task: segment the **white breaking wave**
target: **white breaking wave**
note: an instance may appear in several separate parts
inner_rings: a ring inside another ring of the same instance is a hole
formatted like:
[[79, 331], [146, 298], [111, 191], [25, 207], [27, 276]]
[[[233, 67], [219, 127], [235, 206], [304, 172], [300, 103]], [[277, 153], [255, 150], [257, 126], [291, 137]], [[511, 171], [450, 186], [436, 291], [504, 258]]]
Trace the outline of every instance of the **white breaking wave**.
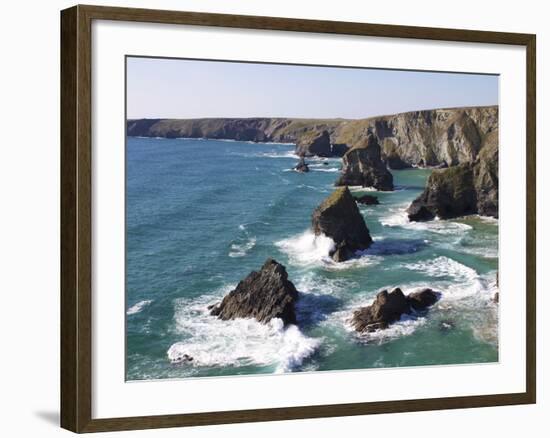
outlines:
[[442, 220], [437, 218], [431, 221], [421, 222], [413, 222], [409, 221], [406, 211], [407, 205], [394, 208], [389, 208], [390, 214], [380, 219], [380, 223], [385, 226], [392, 227], [400, 227], [413, 230], [426, 231], [444, 235], [453, 234], [470, 230], [474, 227], [467, 224], [458, 222], [454, 222], [450, 220]]
[[445, 256], [439, 256], [434, 259], [412, 263], [404, 264], [403, 267], [410, 270], [422, 272], [427, 274], [433, 278], [451, 277], [452, 278], [461, 285], [472, 282], [479, 278], [477, 272], [473, 269]]
[[299, 157], [292, 151], [283, 151], [279, 152], [265, 152], [254, 154], [253, 156], [257, 157], [272, 158], [291, 158], [298, 159]]
[[329, 253], [334, 247], [334, 241], [330, 238], [322, 234], [317, 236], [310, 230], [299, 235], [276, 242], [275, 245], [288, 255], [293, 263], [301, 265], [309, 265], [321, 262], [329, 258]]
[[143, 308], [150, 304], [154, 300], [144, 300], [135, 304], [128, 309], [126, 313], [128, 315], [132, 315], [140, 312], [144, 309]]
[[329, 270], [343, 270], [361, 268], [374, 265], [379, 264], [382, 258], [377, 255], [363, 255], [359, 252], [357, 253], [358, 257], [342, 262], [335, 262], [329, 255], [335, 246], [334, 241], [329, 237], [323, 234], [319, 235], [315, 235], [310, 229], [303, 233], [274, 243], [279, 249], [289, 256], [291, 263], [300, 266], [308, 266], [317, 265]]
[[310, 169], [314, 172], [326, 172], [335, 173], [340, 171], [341, 170], [337, 168], [323, 167], [318, 167], [320, 168], [316, 168]]
[[[167, 352], [168, 359], [174, 363], [185, 362], [191, 366], [217, 367], [254, 365], [259, 366], [276, 366], [276, 372], [289, 372], [302, 364], [305, 359], [315, 352], [322, 340], [306, 337], [295, 324], [284, 327], [282, 320], [274, 319], [265, 325], [253, 319], [239, 319], [224, 321], [210, 315], [207, 306], [213, 303], [213, 296], [190, 301], [183, 298], [176, 303], [175, 315], [176, 329], [185, 339], [172, 345]], [[194, 359], [189, 362], [185, 361], [186, 356]]]
[[256, 244], [256, 238], [252, 237], [245, 242], [240, 244], [233, 244], [231, 245], [231, 249], [228, 255], [233, 258], [238, 257], [244, 257]]

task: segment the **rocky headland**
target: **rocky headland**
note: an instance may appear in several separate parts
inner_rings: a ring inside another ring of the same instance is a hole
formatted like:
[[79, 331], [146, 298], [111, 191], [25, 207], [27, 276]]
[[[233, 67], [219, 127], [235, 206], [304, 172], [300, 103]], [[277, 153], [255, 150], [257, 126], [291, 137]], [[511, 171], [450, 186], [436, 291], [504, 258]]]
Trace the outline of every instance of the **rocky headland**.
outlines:
[[498, 218], [498, 129], [488, 134], [479, 153], [475, 159], [446, 169], [439, 169], [433, 171], [422, 194], [414, 200], [407, 210], [409, 221], [425, 221], [438, 217], [442, 219], [447, 219], [472, 214], [478, 214]]
[[372, 239], [369, 231], [352, 195], [347, 187], [339, 187], [314, 210], [312, 217], [312, 227], [315, 235], [323, 234], [331, 238], [334, 242], [335, 246], [329, 255], [337, 262], [344, 261], [354, 257], [356, 251], [365, 250], [372, 244]]
[[284, 266], [269, 257], [259, 271], [253, 271], [244, 279], [238, 283], [237, 287], [224, 297], [221, 303], [210, 307], [210, 313], [225, 321], [237, 318], [253, 318], [262, 323], [267, 323], [273, 318], [281, 318], [285, 324], [296, 324], [295, 303], [298, 297], [298, 293], [292, 282], [288, 280], [288, 275]]

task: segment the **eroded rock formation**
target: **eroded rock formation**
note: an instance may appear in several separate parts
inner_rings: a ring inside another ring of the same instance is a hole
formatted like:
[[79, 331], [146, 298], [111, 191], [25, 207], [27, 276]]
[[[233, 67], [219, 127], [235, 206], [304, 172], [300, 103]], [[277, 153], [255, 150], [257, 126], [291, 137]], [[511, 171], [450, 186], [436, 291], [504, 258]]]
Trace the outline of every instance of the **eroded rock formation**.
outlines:
[[498, 131], [493, 131], [485, 138], [483, 146], [477, 157], [474, 161], [460, 164], [446, 169], [434, 170], [428, 179], [427, 185], [423, 193], [411, 203], [407, 211], [410, 221], [425, 221], [438, 217], [442, 219], [447, 219], [472, 214], [478, 214], [487, 216], [498, 217]]
[[330, 255], [336, 261], [344, 261], [354, 256], [356, 251], [367, 249], [372, 244], [372, 240], [369, 231], [352, 195], [347, 187], [338, 188], [316, 208], [312, 216], [312, 227], [315, 234], [318, 235], [323, 234], [333, 239], [335, 246]]
[[405, 295], [400, 288], [396, 288], [390, 292], [383, 290], [377, 294], [375, 300], [371, 305], [360, 308], [354, 312], [351, 321], [353, 328], [359, 332], [370, 332], [388, 328], [389, 325], [399, 320], [405, 314], [411, 313], [411, 309], [418, 311], [422, 311], [436, 303], [439, 298], [439, 294], [428, 288]]
[[284, 266], [269, 257], [259, 271], [253, 271], [243, 280], [238, 283], [237, 287], [224, 297], [222, 302], [210, 309], [212, 314], [223, 320], [228, 320], [238, 318], [255, 318], [258, 322], [267, 323], [273, 318], [281, 318], [285, 324], [296, 324], [295, 303], [298, 297], [298, 293], [292, 282], [288, 280], [288, 275]]
[[342, 160], [342, 173], [336, 184], [338, 186], [353, 186], [372, 187], [378, 190], [387, 191], [393, 190], [393, 176], [382, 160], [380, 146], [375, 136], [370, 134], [365, 137], [364, 141], [350, 149], [344, 156]]

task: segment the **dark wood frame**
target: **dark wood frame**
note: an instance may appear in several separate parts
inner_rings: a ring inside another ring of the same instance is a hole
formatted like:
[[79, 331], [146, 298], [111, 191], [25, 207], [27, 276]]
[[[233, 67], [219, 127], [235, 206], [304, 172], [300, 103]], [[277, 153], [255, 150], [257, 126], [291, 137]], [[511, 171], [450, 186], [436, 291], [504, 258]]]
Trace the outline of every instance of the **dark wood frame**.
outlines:
[[[90, 432], [297, 419], [507, 405], [536, 403], [536, 158], [536, 68], [536, 36], [531, 34], [510, 33], [297, 19], [105, 7], [80, 5], [61, 11], [61, 426], [75, 432]], [[304, 32], [500, 44], [525, 46], [527, 55], [526, 71], [527, 135], [527, 235], [526, 298], [527, 302], [526, 339], [526, 391], [521, 393], [313, 406], [171, 415], [92, 419], [92, 325], [91, 262], [92, 227], [91, 208], [92, 172], [91, 139], [91, 24], [93, 20], [110, 20]]]

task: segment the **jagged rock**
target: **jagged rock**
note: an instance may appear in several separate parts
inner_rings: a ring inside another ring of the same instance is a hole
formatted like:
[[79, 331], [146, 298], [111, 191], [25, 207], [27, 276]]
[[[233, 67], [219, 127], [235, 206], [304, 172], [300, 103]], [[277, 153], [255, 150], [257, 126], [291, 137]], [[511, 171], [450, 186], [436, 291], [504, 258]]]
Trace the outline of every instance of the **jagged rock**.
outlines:
[[298, 164], [294, 167], [294, 170], [298, 172], [304, 173], [309, 172], [309, 168], [306, 162], [304, 157], [300, 157]]
[[383, 290], [377, 294], [375, 300], [370, 306], [362, 307], [354, 312], [351, 321], [352, 326], [359, 332], [370, 332], [387, 328], [390, 324], [399, 320], [403, 314], [409, 314], [413, 308], [416, 311], [424, 310], [433, 305], [439, 298], [439, 294], [428, 288], [415, 292], [413, 292], [406, 297], [400, 288], [396, 288], [389, 294], [387, 290]]
[[337, 261], [343, 261], [352, 257], [356, 251], [366, 249], [373, 243], [369, 231], [352, 195], [347, 187], [339, 187], [314, 210], [312, 217], [312, 226], [313, 230], [316, 235], [324, 234], [332, 239], [335, 243], [335, 247], [330, 255]]
[[373, 304], [359, 309], [354, 312], [351, 323], [357, 332], [370, 332], [381, 329], [387, 328], [390, 324], [399, 320], [403, 314], [410, 312], [409, 302], [401, 290], [397, 288], [390, 293], [385, 289], [377, 294]]
[[428, 288], [415, 292], [410, 293], [407, 297], [409, 303], [411, 307], [415, 310], [424, 310], [429, 307], [436, 303], [439, 298], [439, 294]]
[[446, 219], [469, 214], [473, 214], [477, 212], [477, 199], [474, 184], [474, 173], [471, 164], [465, 163], [446, 169], [438, 170], [434, 170], [428, 179], [427, 185], [423, 193], [413, 201], [407, 211], [409, 220], [414, 221], [430, 220], [437, 216], [442, 219]]
[[498, 217], [498, 131], [493, 131], [486, 136], [482, 149], [475, 161], [461, 164], [445, 169], [433, 171], [428, 180], [427, 185], [423, 193], [413, 201], [407, 211], [410, 221], [421, 221], [430, 220], [437, 216], [443, 219], [447, 219], [472, 214], [479, 214], [489, 216]]
[[343, 157], [348, 150], [349, 150], [349, 146], [346, 144], [340, 143], [336, 143], [338, 144], [332, 144], [331, 150], [332, 154], [332, 156], [337, 157]]
[[364, 195], [362, 196], [354, 198], [356, 202], [360, 204], [369, 205], [378, 205], [379, 203], [378, 199], [376, 196], [370, 195]]
[[497, 304], [499, 303], [499, 292], [495, 292], [494, 297], [493, 295], [492, 301]]
[[374, 135], [369, 134], [361, 144], [354, 147], [345, 154], [342, 161], [342, 173], [336, 184], [338, 186], [352, 186], [373, 187], [379, 190], [388, 191], [393, 190], [393, 177], [381, 159], [380, 147]]
[[321, 132], [313, 131], [302, 134], [298, 140], [296, 146], [296, 154], [300, 156], [311, 156], [328, 157], [332, 156], [330, 138], [329, 132], [325, 130]]
[[295, 303], [298, 297], [298, 293], [292, 282], [288, 280], [288, 276], [285, 267], [269, 257], [259, 271], [253, 271], [243, 280], [238, 283], [237, 287], [224, 297], [220, 304], [211, 309], [211, 314], [223, 320], [228, 320], [238, 318], [255, 318], [258, 322], [267, 323], [273, 318], [281, 318], [285, 324], [296, 324]]

